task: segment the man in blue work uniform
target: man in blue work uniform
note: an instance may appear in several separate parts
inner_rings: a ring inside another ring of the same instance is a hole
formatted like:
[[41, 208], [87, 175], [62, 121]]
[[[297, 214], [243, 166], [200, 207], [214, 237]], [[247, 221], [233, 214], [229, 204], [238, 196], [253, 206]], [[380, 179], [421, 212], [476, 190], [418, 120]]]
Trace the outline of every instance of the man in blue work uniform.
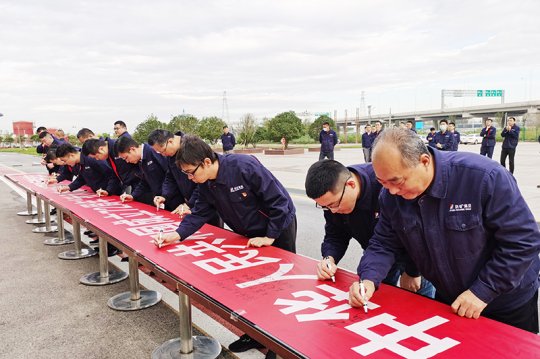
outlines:
[[485, 121], [485, 127], [481, 131], [480, 135], [482, 138], [480, 153], [482, 156], [486, 156], [492, 158], [496, 142], [496, 128], [492, 126], [492, 120], [488, 118]]
[[436, 129], [433, 127], [431, 127], [430, 130], [431, 131], [427, 134], [426, 139], [429, 142], [427, 143], [429, 146], [433, 146], [432, 143], [435, 137], [436, 133]]
[[113, 127], [115, 134], [117, 138], [123, 137], [127, 137], [131, 138], [131, 136], [127, 130], [127, 126], [125, 122], [123, 121], [116, 121], [115, 123], [114, 121]]
[[375, 138], [372, 133], [370, 124], [365, 125], [365, 131], [362, 135], [361, 142], [362, 140], [362, 147], [364, 156], [364, 160], [366, 163], [371, 162], [371, 151], [373, 142]]
[[407, 129], [415, 133], [416, 134], [417, 132], [415, 128], [414, 129], [414, 125], [413, 121], [409, 120], [408, 120], [405, 125]]
[[335, 131], [330, 128], [329, 122], [323, 122], [323, 128], [319, 135], [319, 141], [321, 144], [319, 160], [326, 158], [333, 160], [334, 158], [334, 148], [338, 141], [338, 137]]
[[[356, 240], [364, 251], [369, 245], [369, 240], [372, 236], [375, 226], [378, 221], [379, 209], [378, 199], [382, 186], [377, 180], [371, 164], [359, 164], [346, 167], [337, 161], [319, 161], [312, 165], [308, 171], [305, 183], [306, 194], [316, 202], [316, 207], [324, 210], [325, 226], [325, 234], [321, 249], [323, 259], [317, 265], [317, 275], [320, 280], [327, 280], [334, 277], [337, 270], [337, 265], [344, 255], [352, 237]], [[392, 285], [397, 285], [401, 275], [400, 287], [433, 298], [434, 294], [434, 287], [430, 283], [422, 279], [421, 287], [416, 287], [421, 279], [415, 267], [404, 253], [396, 262], [383, 282]]]
[[[250, 238], [247, 245], [252, 247], [273, 246], [295, 253], [296, 249], [296, 222], [295, 207], [288, 193], [281, 183], [253, 156], [235, 154], [221, 155], [213, 152], [211, 148], [198, 137], [186, 135], [182, 137], [181, 146], [176, 159], [183, 172], [194, 182], [199, 184], [199, 196], [191, 213], [184, 218], [176, 232], [164, 233], [161, 239], [156, 235], [155, 240], [156, 245], [173, 243], [184, 240], [194, 233], [218, 213], [223, 220], [234, 232]], [[241, 352], [254, 348], [262, 348], [261, 344], [243, 334], [238, 341], [230, 344], [229, 349], [234, 352]]]
[[507, 120], [507, 125], [502, 131], [501, 135], [504, 139], [503, 141], [500, 162], [503, 167], [505, 167], [506, 161], [506, 157], [509, 156], [509, 170], [513, 175], [514, 171], [514, 158], [519, 139], [520, 127], [515, 124], [515, 118], [510, 116]]
[[436, 299], [451, 306], [452, 310], [460, 316], [477, 319], [481, 315], [534, 333], [538, 333], [538, 296], [540, 261], [540, 232], [533, 216], [522, 196], [512, 175], [495, 162], [472, 153], [435, 151], [425, 147], [421, 140], [407, 131], [389, 130], [376, 141], [373, 154], [373, 165], [377, 178], [385, 188], [380, 195], [381, 214], [378, 224], [358, 268], [358, 273], [366, 288], [365, 299], [360, 295], [358, 281], [350, 287], [350, 304], [358, 307], [369, 299], [392, 265], [395, 254], [406, 250], [420, 271], [436, 288]]
[[440, 131], [436, 133], [434, 137], [432, 142], [429, 142], [429, 146], [436, 148], [443, 151], [452, 151], [454, 144], [454, 137], [448, 130], [448, 121], [444, 119], [440, 121], [439, 126]]
[[452, 151], [458, 151], [458, 149], [460, 142], [460, 133], [456, 130], [456, 126], [454, 122], [450, 122], [448, 125], [448, 129], [449, 131], [453, 136], [453, 146], [451, 150]]
[[[134, 199], [140, 202], [155, 206], [154, 197], [162, 195], [162, 185], [165, 179], [168, 169], [168, 162], [166, 158], [152, 149], [152, 147], [145, 143], [139, 145], [132, 137], [122, 136], [116, 141], [116, 150], [119, 157], [125, 161], [139, 166], [142, 176], [141, 181], [136, 185], [131, 194], [122, 194], [121, 199], [124, 201], [131, 201]], [[165, 204], [165, 209], [172, 211], [177, 207], [180, 199], [176, 198]]]
[[130, 194], [133, 188], [135, 188], [141, 180], [140, 168], [135, 164], [129, 163], [120, 158], [117, 153], [115, 147], [116, 140], [108, 138], [102, 139], [91, 138], [84, 142], [82, 149], [82, 154], [93, 158], [97, 160], [102, 160], [108, 163], [121, 185], [122, 193], [126, 193]]
[[228, 126], [223, 126], [223, 133], [220, 138], [221, 138], [222, 145], [223, 149], [223, 153], [225, 154], [232, 153], [230, 152], [234, 149], [236, 142], [235, 137], [231, 132], [230, 134]]

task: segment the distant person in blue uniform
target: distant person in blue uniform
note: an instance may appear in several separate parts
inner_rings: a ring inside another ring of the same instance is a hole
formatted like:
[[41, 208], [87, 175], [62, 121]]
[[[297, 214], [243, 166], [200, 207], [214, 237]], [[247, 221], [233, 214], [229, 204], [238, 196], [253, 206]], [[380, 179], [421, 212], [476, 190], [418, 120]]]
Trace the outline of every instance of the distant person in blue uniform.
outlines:
[[408, 120], [405, 125], [407, 129], [410, 129], [408, 130], [415, 132], [413, 133], [417, 133], [416, 128], [415, 130], [413, 121], [409, 120]]
[[[295, 253], [297, 228], [294, 204], [285, 188], [254, 156], [235, 154], [220, 155], [216, 153], [202, 140], [195, 136], [184, 135], [176, 159], [183, 172], [194, 182], [199, 184], [199, 196], [190, 214], [185, 217], [175, 232], [164, 233], [161, 239], [156, 235], [155, 245], [166, 245], [185, 240], [218, 214], [233, 231], [249, 238], [247, 245], [253, 247], [274, 246]], [[262, 348], [261, 344], [244, 334], [236, 341], [229, 345], [229, 349], [234, 352], [241, 352], [254, 348]]]
[[127, 130], [127, 125], [122, 121], [115, 121], [113, 127], [114, 131], [117, 138], [124, 137], [130, 137], [131, 139], [131, 136]]
[[426, 139], [428, 142], [428, 146], [432, 146], [433, 147], [432, 143], [434, 140], [436, 133], [436, 129], [433, 127], [431, 127], [430, 130], [431, 131], [427, 134]]
[[236, 144], [235, 136], [231, 133], [230, 134], [228, 126], [223, 126], [223, 133], [220, 138], [221, 138], [222, 145], [223, 151], [224, 154], [228, 154], [232, 152]]
[[444, 119], [439, 122], [439, 129], [440, 131], [436, 133], [433, 139], [428, 145], [432, 147], [438, 149], [442, 151], [452, 151], [454, 144], [454, 137], [448, 130], [448, 121]]
[[504, 168], [506, 165], [506, 158], [509, 157], [509, 170], [513, 175], [514, 171], [514, 160], [516, 149], [519, 139], [520, 127], [515, 124], [515, 117], [508, 117], [506, 126], [500, 135], [504, 138], [502, 146], [500, 161], [501, 164]]
[[453, 136], [453, 146], [451, 150], [452, 151], [458, 151], [458, 148], [461, 140], [460, 139], [460, 133], [456, 130], [456, 126], [454, 122], [450, 122], [448, 125], [448, 129], [449, 131]]
[[364, 156], [364, 161], [367, 163], [371, 162], [371, 152], [372, 146], [374, 139], [374, 137], [372, 133], [371, 125], [369, 124], [368, 123], [365, 127], [365, 131], [362, 135], [361, 139], [362, 143], [362, 147]]
[[[321, 247], [322, 259], [317, 265], [317, 275], [320, 280], [328, 280], [335, 276], [337, 265], [344, 256], [352, 237], [356, 240], [364, 251], [368, 246], [379, 217], [379, 206], [378, 199], [382, 186], [377, 180], [371, 164], [359, 164], [346, 167], [337, 161], [329, 160], [327, 161], [318, 161], [309, 168], [305, 183], [306, 194], [315, 201], [317, 208], [324, 210], [325, 226], [325, 236]], [[396, 261], [383, 282], [392, 285], [396, 285], [400, 279], [400, 287], [433, 298], [434, 294], [434, 287], [430, 283], [422, 279], [415, 266], [411, 264], [407, 254], [403, 253]]]
[[384, 187], [379, 200], [381, 210], [379, 222], [358, 267], [358, 274], [366, 288], [365, 300], [360, 294], [358, 281], [350, 287], [350, 304], [356, 307], [369, 300], [392, 266], [396, 254], [406, 250], [419, 270], [436, 288], [436, 299], [451, 306], [452, 311], [462, 317], [477, 318], [481, 315], [534, 333], [538, 333], [538, 296], [540, 261], [540, 233], [535, 219], [522, 196], [513, 176], [498, 163], [472, 153], [436, 151], [424, 145], [421, 140], [408, 131], [387, 130], [375, 142], [373, 154], [373, 167], [378, 180]]
[[485, 127], [481, 129], [480, 135], [482, 138], [480, 153], [482, 156], [486, 156], [492, 158], [496, 142], [496, 128], [492, 126], [492, 120], [488, 118], [485, 121]]
[[338, 141], [338, 137], [335, 131], [330, 128], [329, 122], [323, 122], [323, 128], [319, 135], [319, 141], [321, 144], [319, 160], [326, 158], [333, 160], [334, 158], [334, 148]]

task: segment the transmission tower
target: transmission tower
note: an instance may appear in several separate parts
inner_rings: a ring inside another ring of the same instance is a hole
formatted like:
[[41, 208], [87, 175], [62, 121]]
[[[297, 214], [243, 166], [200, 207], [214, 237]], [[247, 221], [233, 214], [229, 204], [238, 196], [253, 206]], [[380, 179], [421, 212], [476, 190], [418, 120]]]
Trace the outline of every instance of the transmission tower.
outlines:
[[363, 91], [361, 91], [361, 98], [360, 109], [362, 114], [365, 115], [366, 115], [366, 111], [365, 96], [365, 92]]
[[223, 92], [222, 111], [222, 118], [228, 125], [229, 121], [229, 112], [227, 98], [226, 91]]

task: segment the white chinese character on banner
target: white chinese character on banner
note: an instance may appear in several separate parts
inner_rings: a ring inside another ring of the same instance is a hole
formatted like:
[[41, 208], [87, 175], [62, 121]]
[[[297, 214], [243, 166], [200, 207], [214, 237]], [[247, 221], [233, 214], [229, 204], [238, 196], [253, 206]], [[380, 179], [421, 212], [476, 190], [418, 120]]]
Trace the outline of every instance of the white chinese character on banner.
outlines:
[[220, 258], [213, 258], [197, 261], [192, 263], [215, 275], [233, 271], [240, 270], [252, 267], [280, 261], [282, 259], [269, 257], [256, 257], [259, 253], [258, 250], [246, 250], [238, 252], [245, 255], [244, 257], [240, 257], [230, 254], [226, 254], [223, 256], [229, 260], [224, 260]]
[[[419, 359], [430, 358], [461, 343], [448, 337], [439, 339], [424, 332], [448, 321], [448, 319], [436, 316], [430, 318], [410, 326], [401, 323], [395, 320], [395, 317], [387, 313], [384, 313], [354, 324], [350, 325], [345, 328], [369, 340], [369, 342], [350, 349], [364, 356], [370, 355], [380, 350], [385, 349], [408, 359]], [[398, 343], [409, 338], [414, 338], [427, 344], [418, 350], [412, 350]], [[396, 330], [392, 333], [384, 335], [379, 335], [369, 329], [382, 324]]]
[[167, 232], [176, 230], [177, 226], [175, 223], [170, 223], [168, 224], [159, 224], [151, 225], [136, 227], [126, 228], [126, 230], [138, 236], [145, 236], [159, 234], [160, 230], [167, 231]]
[[154, 216], [152, 217], [140, 218], [134, 219], [128, 220], [130, 219], [125, 219], [117, 221], [112, 222], [113, 225], [124, 225], [132, 227], [136, 226], [152, 224], [163, 223], [170, 223], [174, 221], [171, 219], [166, 218], [163, 216]]
[[[300, 322], [320, 320], [346, 320], [350, 318], [348, 312], [352, 307], [347, 303], [328, 308], [327, 304], [331, 299], [338, 302], [348, 301], [349, 297], [349, 292], [324, 284], [316, 287], [333, 295], [329, 297], [310, 290], [295, 292], [291, 294], [295, 298], [299, 298], [306, 297], [310, 299], [306, 300], [298, 300], [278, 298], [274, 303], [274, 305], [288, 306], [280, 310], [282, 313], [287, 314], [295, 313], [307, 309], [314, 309], [318, 311], [306, 314], [297, 314], [296, 319]], [[379, 308], [379, 305], [369, 301], [368, 308], [373, 309]]]
[[269, 275], [265, 277], [257, 279], [252, 281], [236, 284], [237, 287], [241, 288], [245, 288], [261, 284], [285, 280], [302, 279], [312, 279], [316, 280], [318, 276], [314, 275], [303, 274], [297, 275], [284, 275], [293, 269], [294, 264], [280, 264], [279, 268], [276, 272]]
[[199, 257], [204, 255], [201, 253], [207, 252], [224, 253], [226, 251], [209, 243], [202, 241], [189, 241], [177, 245], [172, 249], [167, 250], [167, 252], [172, 253], [176, 256], [180, 256], [191, 255], [195, 257]]

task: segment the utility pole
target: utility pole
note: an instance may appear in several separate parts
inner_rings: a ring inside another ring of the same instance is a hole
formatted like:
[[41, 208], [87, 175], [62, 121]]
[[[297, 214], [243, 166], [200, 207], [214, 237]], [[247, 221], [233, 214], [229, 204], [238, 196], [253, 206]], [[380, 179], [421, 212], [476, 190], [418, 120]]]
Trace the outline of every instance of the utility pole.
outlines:
[[222, 118], [227, 124], [228, 126], [229, 118], [229, 112], [227, 98], [226, 91], [223, 92], [222, 111]]

